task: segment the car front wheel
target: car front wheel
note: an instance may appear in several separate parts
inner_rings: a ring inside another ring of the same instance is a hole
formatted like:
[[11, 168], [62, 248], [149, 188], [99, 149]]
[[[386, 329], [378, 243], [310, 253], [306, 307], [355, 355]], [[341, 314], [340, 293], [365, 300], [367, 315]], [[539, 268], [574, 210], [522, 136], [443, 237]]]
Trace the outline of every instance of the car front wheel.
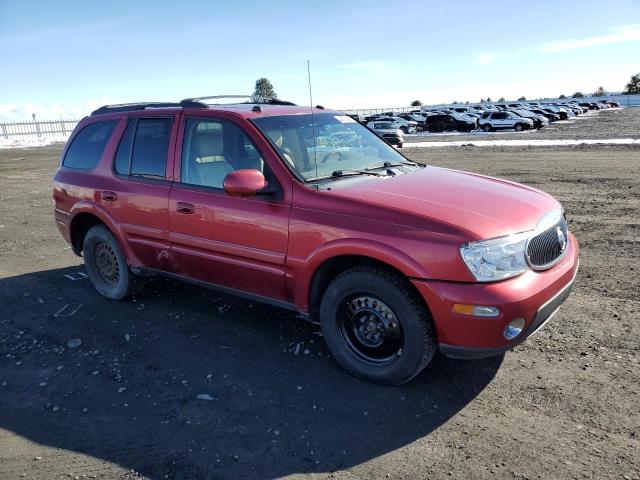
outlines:
[[524, 130], [524, 126], [521, 124], [516, 124], [515, 127], [515, 131], [520, 132]]
[[356, 376], [377, 383], [397, 385], [409, 381], [421, 372], [437, 352], [437, 340], [428, 310], [418, 295], [406, 280], [396, 274], [375, 266], [359, 266], [350, 269], [337, 276], [329, 285], [322, 299], [320, 309], [320, 321], [326, 342], [334, 357], [341, 366]]

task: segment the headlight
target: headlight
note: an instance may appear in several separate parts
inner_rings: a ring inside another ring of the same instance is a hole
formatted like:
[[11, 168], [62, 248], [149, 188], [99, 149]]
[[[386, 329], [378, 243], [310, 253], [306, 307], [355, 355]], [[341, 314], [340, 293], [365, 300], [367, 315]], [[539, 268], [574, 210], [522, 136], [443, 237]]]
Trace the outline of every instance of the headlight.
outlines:
[[498, 238], [468, 243], [459, 248], [463, 259], [470, 271], [478, 281], [485, 282], [501, 280], [518, 275], [528, 270], [525, 257], [526, 244], [531, 232], [525, 232]]

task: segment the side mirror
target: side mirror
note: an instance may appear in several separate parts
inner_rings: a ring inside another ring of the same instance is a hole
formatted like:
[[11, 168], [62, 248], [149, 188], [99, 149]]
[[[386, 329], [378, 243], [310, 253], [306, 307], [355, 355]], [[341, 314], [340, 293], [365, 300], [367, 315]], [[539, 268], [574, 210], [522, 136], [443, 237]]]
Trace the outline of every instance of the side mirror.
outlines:
[[244, 197], [255, 196], [257, 192], [267, 187], [267, 183], [264, 176], [258, 169], [240, 169], [230, 173], [224, 178], [223, 187], [225, 192], [230, 195]]

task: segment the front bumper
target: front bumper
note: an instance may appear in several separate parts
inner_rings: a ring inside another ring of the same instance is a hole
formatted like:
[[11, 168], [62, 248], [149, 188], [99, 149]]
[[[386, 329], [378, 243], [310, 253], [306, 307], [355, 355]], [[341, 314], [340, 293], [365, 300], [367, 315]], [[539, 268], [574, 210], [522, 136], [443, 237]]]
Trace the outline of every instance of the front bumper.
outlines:
[[464, 347], [444, 344], [440, 344], [440, 351], [445, 355], [453, 358], [468, 359], [476, 359], [488, 357], [501, 354], [511, 349], [521, 343], [541, 329], [557, 312], [562, 304], [568, 297], [574, 285], [578, 269], [576, 268], [574, 276], [570, 283], [566, 285], [563, 289], [538, 309], [537, 313], [530, 325], [517, 337], [510, 344], [495, 348], [480, 348]]
[[392, 145], [398, 145], [403, 143], [403, 141], [402, 137], [395, 135], [384, 135], [382, 138], [388, 143]]
[[[571, 292], [577, 274], [579, 249], [575, 237], [570, 232], [568, 250], [563, 260], [549, 270], [539, 272], [529, 271], [518, 277], [494, 283], [466, 283], [414, 280], [413, 283], [424, 298], [431, 312], [440, 344], [440, 351], [449, 356], [460, 358], [480, 358], [500, 354], [523, 342], [548, 322]], [[457, 314], [453, 309], [453, 304], [467, 304], [493, 306], [500, 308], [500, 315], [493, 318]], [[525, 328], [515, 339], [507, 340], [502, 333], [508, 324], [516, 318], [525, 318]]]

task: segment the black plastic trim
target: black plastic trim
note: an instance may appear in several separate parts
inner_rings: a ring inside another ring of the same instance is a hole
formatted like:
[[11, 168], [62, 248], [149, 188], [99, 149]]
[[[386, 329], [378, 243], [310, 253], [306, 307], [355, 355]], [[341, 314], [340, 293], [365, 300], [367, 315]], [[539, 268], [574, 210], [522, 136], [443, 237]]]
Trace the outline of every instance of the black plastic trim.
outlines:
[[130, 268], [134, 273], [143, 276], [151, 276], [156, 274], [182, 281], [202, 287], [218, 291], [222, 293], [236, 296], [250, 300], [297, 312], [304, 316], [306, 315], [305, 312], [300, 312], [294, 304], [264, 296], [216, 284], [210, 283], [165, 271], [145, 267], [141, 268]]

